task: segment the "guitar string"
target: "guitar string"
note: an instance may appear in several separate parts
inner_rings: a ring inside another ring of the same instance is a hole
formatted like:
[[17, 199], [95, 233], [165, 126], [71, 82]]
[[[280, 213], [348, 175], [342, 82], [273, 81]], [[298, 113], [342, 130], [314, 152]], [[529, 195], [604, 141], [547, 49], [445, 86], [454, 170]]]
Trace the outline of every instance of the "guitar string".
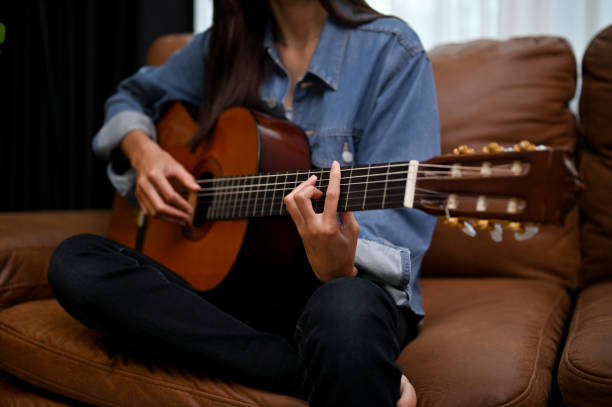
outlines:
[[[285, 193], [292, 190], [300, 184], [292, 182], [288, 183], [279, 183], [244, 185], [240, 187], [219, 187], [207, 188], [197, 193], [198, 198], [211, 197], [221, 197], [241, 194], [264, 193], [275, 193], [278, 191]], [[366, 185], [380, 184], [383, 183], [392, 187], [394, 183], [399, 183], [404, 188], [406, 184], [406, 180], [404, 178], [400, 179], [381, 180], [355, 183], [350, 183], [351, 187]], [[329, 188], [329, 183], [323, 182], [329, 180], [325, 180], [318, 185], [314, 186], [320, 190]], [[349, 183], [345, 184], [340, 184], [340, 187], [348, 187]], [[283, 188], [273, 188], [277, 185], [283, 185]]]
[[[243, 183], [239, 185], [210, 186], [207, 188], [236, 189], [241, 189], [246, 186], [259, 185], [274, 185], [299, 184], [306, 181], [307, 178], [303, 180], [282, 181], [278, 182], [278, 178], [286, 177], [285, 178], [296, 176], [294, 174], [274, 174], [270, 175], [261, 175], [254, 177], [249, 178], [253, 179], [263, 180], [265, 178], [276, 178], [277, 180], [274, 182], [253, 183], [249, 184]], [[401, 171], [399, 172], [395, 172], [358, 175], [354, 175], [350, 177], [351, 185], [354, 179], [364, 178], [387, 177], [391, 175], [401, 175], [403, 178], [407, 173], [407, 171]], [[227, 177], [218, 178], [207, 180], [199, 180], [199, 183], [206, 184], [216, 180], [230, 182], [235, 184], [237, 182], [246, 181], [249, 177], [233, 176], [229, 176]], [[446, 171], [418, 171], [416, 175], [428, 176], [426, 177], [439, 176], [443, 178], [454, 176]], [[482, 175], [480, 171], [476, 171], [467, 172], [467, 175]], [[506, 175], [513, 175], [511, 171], [506, 172], [502, 174]], [[319, 180], [328, 180], [328, 177], [324, 178], [318, 177]], [[345, 181], [350, 178], [346, 177], [340, 181]], [[314, 176], [318, 174], [310, 174]]]
[[[314, 175], [318, 173], [329, 174], [329, 168], [317, 169], [293, 171], [273, 173], [263, 174], [248, 174], [233, 176], [220, 177], [201, 180], [197, 180], [198, 183], [217, 182], [221, 182], [230, 179], [241, 179], [245, 180], [252, 179], [259, 179], [267, 177], [285, 176]], [[418, 164], [419, 172], [427, 174], [428, 170], [420, 170], [424, 167], [452, 169], [466, 171], [476, 172], [480, 173], [480, 167], [468, 166], [436, 165], [437, 164]], [[402, 163], [400, 164], [393, 164], [389, 166], [385, 165], [379, 166], [379, 165], [368, 167], [352, 167], [341, 169], [341, 174], [346, 172], [364, 170], [372, 170], [385, 169], [395, 167], [406, 167], [406, 170], [401, 171], [400, 173], [407, 171], [408, 164]], [[505, 168], [490, 168], [492, 173], [499, 172], [505, 174], [512, 174], [512, 170]], [[364, 177], [368, 175], [354, 175], [353, 178], [358, 177]], [[386, 173], [370, 174], [372, 175], [385, 175]], [[449, 173], [446, 171], [438, 171], [438, 173]], [[397, 172], [388, 174], [397, 174]]]
[[[202, 190], [197, 192], [198, 196], [204, 196], [214, 194], [234, 193], [233, 190], [238, 190], [242, 191], [247, 188], [247, 192], [276, 191], [279, 190], [293, 189], [303, 182], [297, 181], [275, 182], [231, 185], [207, 186]], [[373, 174], [369, 176], [355, 176], [347, 183], [340, 183], [340, 187], [347, 186], [367, 185], [376, 183], [399, 182], [406, 182], [405, 177], [392, 179], [369, 180], [364, 182], [353, 182], [352, 179], [359, 178], [387, 177], [387, 174]], [[447, 174], [443, 174], [447, 176], [425, 176], [417, 177], [417, 180], [429, 180], [455, 178], [459, 179], [461, 177], [453, 177]], [[323, 183], [329, 179], [319, 180], [319, 189], [329, 185]], [[389, 173], [389, 175], [399, 175], [406, 176], [405, 172]], [[274, 187], [279, 185], [284, 187], [279, 189]], [[493, 179], [496, 177], [487, 177], [487, 179]], [[253, 189], [255, 187], [264, 189]]]

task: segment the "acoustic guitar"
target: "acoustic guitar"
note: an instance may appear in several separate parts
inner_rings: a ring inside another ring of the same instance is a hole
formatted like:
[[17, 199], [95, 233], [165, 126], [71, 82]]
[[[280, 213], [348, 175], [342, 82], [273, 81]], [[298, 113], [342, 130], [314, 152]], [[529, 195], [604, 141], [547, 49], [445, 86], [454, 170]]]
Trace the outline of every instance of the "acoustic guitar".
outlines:
[[[317, 187], [325, 192], [329, 178], [329, 169], [311, 168], [308, 142], [301, 129], [290, 122], [240, 107], [230, 108], [221, 114], [211, 135], [203, 145], [192, 151], [188, 142], [197, 130], [197, 125], [185, 107], [178, 103], [173, 105], [157, 123], [159, 144], [197, 178], [202, 190], [188, 195], [188, 200], [195, 209], [190, 225], [182, 227], [155, 218], [147, 219], [119, 195], [115, 200], [109, 233], [110, 238], [141, 251], [177, 273], [199, 291], [211, 290], [223, 280], [239, 257], [251, 264], [282, 264], [290, 261], [300, 242], [296, 229], [288, 216], [283, 197], [313, 174], [317, 176]], [[582, 187], [568, 149], [539, 147], [524, 142], [508, 149], [495, 144], [485, 147], [482, 154], [463, 146], [455, 149], [454, 154], [438, 156], [423, 162], [384, 163], [341, 168], [341, 189], [338, 211], [348, 211], [397, 208], [413, 208], [444, 218], [447, 223], [465, 229], [497, 230], [503, 226], [521, 235], [530, 224], [562, 224], [566, 215], [575, 204], [577, 194]], [[322, 211], [324, 198], [312, 202], [316, 212]]]

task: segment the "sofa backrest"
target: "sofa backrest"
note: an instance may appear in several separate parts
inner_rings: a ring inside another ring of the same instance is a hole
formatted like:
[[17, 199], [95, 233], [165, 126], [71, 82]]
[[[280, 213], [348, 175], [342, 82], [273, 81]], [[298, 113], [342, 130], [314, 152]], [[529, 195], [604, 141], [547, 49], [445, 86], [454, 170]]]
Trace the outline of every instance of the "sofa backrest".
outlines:
[[605, 278], [612, 278], [612, 212], [611, 208], [612, 198], [612, 25], [595, 37], [585, 53], [583, 60], [583, 83], [580, 103], [581, 131], [585, 139], [585, 145], [580, 154], [580, 171], [587, 188], [580, 203], [584, 220], [581, 233], [583, 252], [583, 266], [581, 276], [581, 285], [586, 285]]
[[[564, 39], [549, 37], [529, 37], [503, 41], [483, 40], [437, 47], [430, 52], [435, 74], [441, 122], [442, 149], [445, 154], [462, 144], [478, 149], [492, 142], [511, 146], [523, 140], [551, 146], [567, 146], [573, 149], [577, 143], [576, 120], [568, 106], [575, 93], [576, 83], [576, 63], [571, 47]], [[509, 231], [504, 231], [503, 243], [494, 243], [487, 232], [480, 232], [473, 239], [457, 229], [439, 222], [429, 251], [424, 260], [423, 275], [436, 276], [502, 276], [544, 279], [572, 288], [576, 287], [580, 261], [578, 214], [575, 209], [567, 219], [564, 227], [549, 226], [540, 228], [540, 232], [529, 241], [517, 242]]]

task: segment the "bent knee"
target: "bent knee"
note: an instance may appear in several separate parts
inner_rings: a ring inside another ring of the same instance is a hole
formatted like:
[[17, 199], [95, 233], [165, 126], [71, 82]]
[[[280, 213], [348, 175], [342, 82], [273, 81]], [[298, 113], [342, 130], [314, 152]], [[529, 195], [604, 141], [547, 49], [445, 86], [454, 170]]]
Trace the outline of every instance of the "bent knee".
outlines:
[[70, 237], [61, 242], [55, 250], [50, 260], [48, 271], [48, 280], [50, 285], [54, 292], [61, 291], [69, 286], [70, 282], [74, 281], [75, 273], [79, 273], [82, 279], [87, 271], [95, 269], [94, 267], [87, 267], [82, 261], [88, 257], [87, 255], [102, 250], [107, 250], [113, 242], [101, 236], [92, 234], [79, 234]]

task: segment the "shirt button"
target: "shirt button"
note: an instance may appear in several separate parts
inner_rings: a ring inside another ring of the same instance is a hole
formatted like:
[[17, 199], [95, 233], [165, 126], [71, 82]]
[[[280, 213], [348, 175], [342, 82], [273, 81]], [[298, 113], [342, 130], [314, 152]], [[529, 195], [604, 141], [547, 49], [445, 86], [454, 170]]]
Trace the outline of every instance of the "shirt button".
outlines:
[[302, 89], [311, 87], [315, 85], [317, 83], [313, 82], [302, 82], [300, 85], [300, 86]]
[[314, 134], [314, 130], [306, 130], [305, 132], [306, 136], [312, 136]]
[[349, 151], [348, 142], [345, 142], [343, 147], [342, 156], [342, 160], [346, 163], [352, 163], [353, 161], [353, 154]]
[[266, 102], [268, 106], [268, 107], [272, 109], [276, 107], [277, 102], [275, 98], [274, 97], [270, 97]]

